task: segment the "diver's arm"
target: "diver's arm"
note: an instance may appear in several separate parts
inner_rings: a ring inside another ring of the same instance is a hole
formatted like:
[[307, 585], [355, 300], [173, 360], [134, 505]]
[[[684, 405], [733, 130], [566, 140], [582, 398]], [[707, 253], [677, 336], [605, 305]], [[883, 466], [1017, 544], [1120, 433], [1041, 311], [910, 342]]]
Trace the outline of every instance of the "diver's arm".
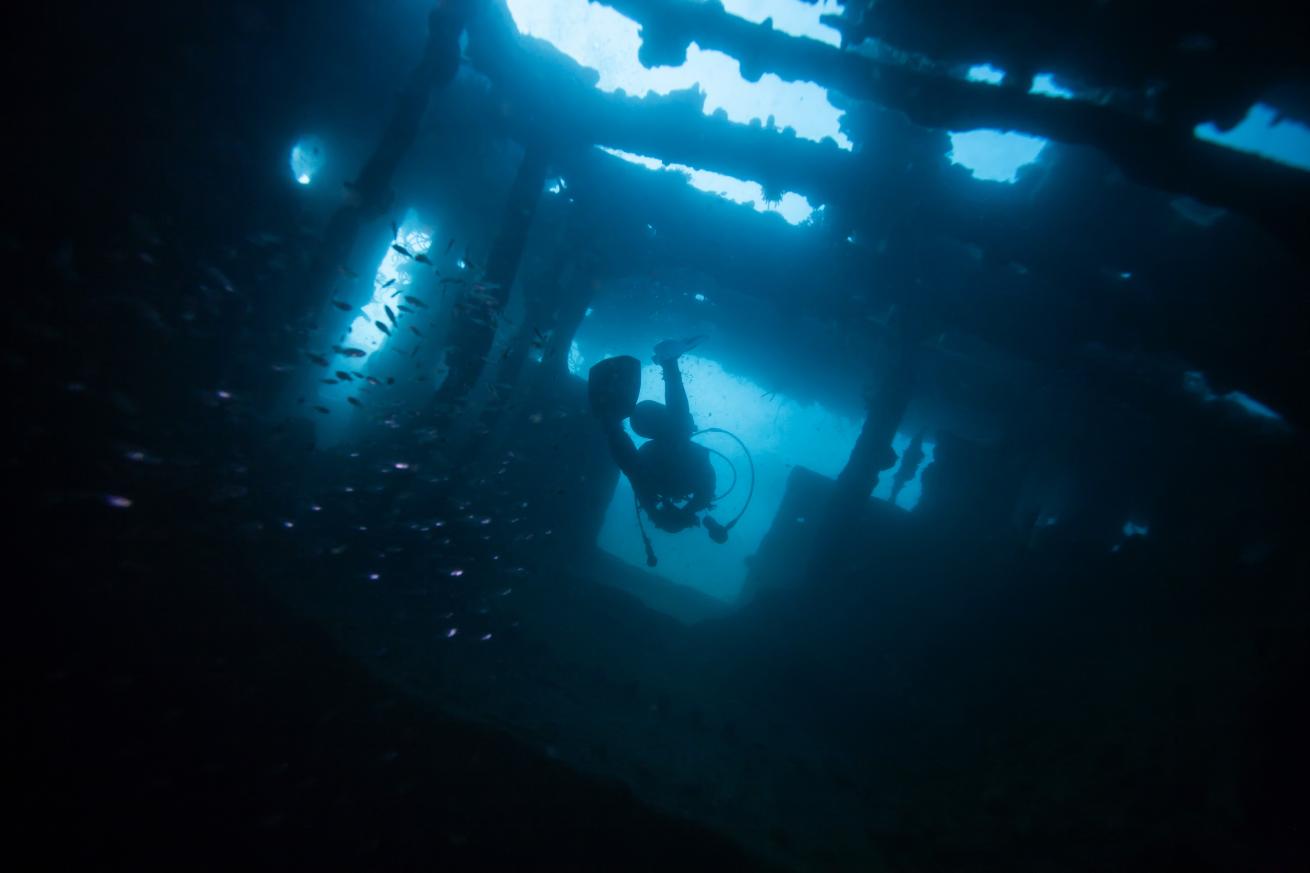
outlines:
[[688, 399], [676, 359], [668, 359], [661, 362], [665, 384], [665, 406], [673, 422], [676, 433], [680, 436], [689, 437], [695, 429], [690, 412]]
[[633, 440], [629, 437], [624, 428], [621, 420], [602, 421], [602, 426], [606, 436], [612, 456], [619, 468], [630, 480], [634, 480], [634, 488], [636, 487], [634, 478], [639, 468], [638, 452]]

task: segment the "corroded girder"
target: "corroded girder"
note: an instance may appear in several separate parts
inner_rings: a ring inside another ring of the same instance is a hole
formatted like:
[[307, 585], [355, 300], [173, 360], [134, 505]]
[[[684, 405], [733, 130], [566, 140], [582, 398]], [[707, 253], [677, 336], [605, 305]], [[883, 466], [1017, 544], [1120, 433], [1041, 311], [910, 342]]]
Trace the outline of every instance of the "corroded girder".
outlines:
[[1085, 144], [1101, 149], [1130, 179], [1144, 185], [1185, 195], [1250, 216], [1272, 232], [1297, 247], [1310, 235], [1310, 173], [1218, 146], [1127, 113], [1079, 100], [1061, 100], [954, 78], [873, 59], [810, 39], [796, 37], [727, 14], [719, 4], [673, 0], [604, 0], [609, 5], [642, 25], [644, 63], [678, 63], [690, 42], [737, 57], [747, 79], [769, 71], [785, 80], [807, 80], [905, 113], [915, 123], [932, 128], [959, 130], [986, 128], [1022, 131], [1064, 143]]

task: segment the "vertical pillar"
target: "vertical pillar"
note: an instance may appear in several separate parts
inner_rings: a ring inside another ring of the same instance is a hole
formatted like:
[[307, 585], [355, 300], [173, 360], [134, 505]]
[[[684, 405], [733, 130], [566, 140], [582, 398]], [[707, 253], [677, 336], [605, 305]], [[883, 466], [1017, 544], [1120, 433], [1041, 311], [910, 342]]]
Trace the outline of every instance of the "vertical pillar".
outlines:
[[[508, 198], [502, 225], [488, 258], [483, 284], [486, 290], [477, 292], [493, 298], [490, 308], [503, 312], [516, 276], [545, 180], [548, 163], [548, 150], [543, 144], [533, 143], [528, 146]], [[495, 335], [495, 324], [476, 321], [466, 315], [459, 318], [454, 329], [453, 342], [447, 351], [446, 362], [448, 374], [429, 404], [429, 410], [447, 419], [464, 399], [479, 379]]]
[[845, 539], [862, 516], [872, 491], [877, 486], [880, 473], [894, 466], [898, 458], [891, 444], [908, 405], [913, 389], [914, 367], [919, 331], [908, 324], [903, 312], [898, 312], [892, 326], [889, 363], [875, 392], [869, 397], [865, 421], [847, 463], [837, 478], [812, 558], [812, 567], [822, 567], [826, 556]]

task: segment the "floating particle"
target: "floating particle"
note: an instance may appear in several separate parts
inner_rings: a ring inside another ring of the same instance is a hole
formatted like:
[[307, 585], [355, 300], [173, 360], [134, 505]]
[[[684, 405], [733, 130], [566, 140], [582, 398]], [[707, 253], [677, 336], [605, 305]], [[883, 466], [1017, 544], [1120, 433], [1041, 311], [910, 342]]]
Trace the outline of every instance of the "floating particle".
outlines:
[[453, 627], [447, 630], [446, 637], [449, 639], [455, 637], [457, 633], [457, 628]]
[[115, 495], [107, 495], [105, 499], [106, 504], [113, 508], [126, 509], [133, 506], [133, 501], [125, 496]]
[[464, 574], [464, 570], [460, 568], [454, 568], [449, 571], [449, 576], [454, 577], [462, 577]]

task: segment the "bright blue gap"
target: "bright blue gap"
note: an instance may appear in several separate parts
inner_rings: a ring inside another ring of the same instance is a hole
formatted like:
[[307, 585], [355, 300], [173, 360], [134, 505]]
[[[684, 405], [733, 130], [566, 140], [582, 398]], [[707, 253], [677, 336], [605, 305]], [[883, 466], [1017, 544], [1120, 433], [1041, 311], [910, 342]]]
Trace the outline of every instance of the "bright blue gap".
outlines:
[[952, 147], [948, 155], [950, 162], [966, 167], [976, 179], [1012, 183], [1016, 181], [1021, 168], [1035, 162], [1047, 143], [1046, 139], [1019, 133], [984, 129], [965, 132], [953, 132], [949, 134]]
[[1212, 123], [1199, 124], [1194, 131], [1197, 138], [1237, 150], [1255, 154], [1305, 170], [1310, 170], [1310, 130], [1303, 124], [1287, 119], [1278, 120], [1278, 109], [1258, 102], [1250, 110], [1242, 122], [1228, 132], [1222, 132]]
[[967, 73], [968, 80], [978, 82], [995, 85], [1000, 85], [1003, 81], [1006, 75], [1005, 71], [994, 67], [989, 64], [980, 64], [970, 67]]
[[640, 165], [652, 170], [664, 170], [682, 174], [693, 187], [741, 204], [750, 205], [758, 212], [776, 212], [792, 225], [800, 224], [810, 219], [814, 210], [805, 197], [793, 192], [785, 192], [777, 202], [766, 200], [762, 187], [759, 183], [739, 179], [710, 171], [695, 169], [681, 164], [666, 164], [658, 159], [601, 146], [602, 151], [626, 161]]
[[1075, 96], [1073, 91], [1057, 84], [1052, 73], [1040, 73], [1034, 76], [1029, 93], [1047, 96], [1059, 99], [1071, 99]]

